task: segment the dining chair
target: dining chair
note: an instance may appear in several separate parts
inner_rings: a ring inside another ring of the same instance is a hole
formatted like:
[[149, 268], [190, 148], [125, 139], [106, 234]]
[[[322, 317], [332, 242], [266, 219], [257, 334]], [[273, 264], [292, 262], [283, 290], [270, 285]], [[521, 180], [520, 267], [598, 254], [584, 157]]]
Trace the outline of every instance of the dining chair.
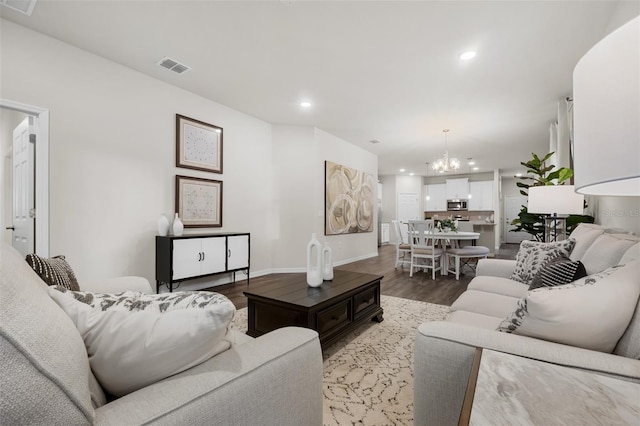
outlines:
[[[477, 262], [480, 258], [487, 258], [490, 251], [489, 248], [482, 246], [454, 246], [447, 249], [445, 253], [445, 265], [447, 272], [455, 273], [456, 279], [457, 281], [464, 266], [468, 266], [475, 271]], [[475, 265], [470, 263], [471, 259], [476, 259]], [[451, 261], [453, 258], [453, 268], [452, 270]]]
[[[474, 227], [472, 223], [467, 221], [459, 221], [458, 224], [458, 231], [461, 232], [474, 232]], [[472, 245], [476, 242], [475, 241], [469, 240], [462, 240], [458, 241], [458, 247]]]
[[412, 277], [414, 269], [422, 269], [426, 272], [430, 268], [432, 276], [435, 281], [435, 273], [441, 270], [442, 266], [441, 259], [444, 251], [440, 248], [436, 247], [436, 239], [433, 237], [434, 227], [433, 221], [429, 220], [418, 221], [409, 220], [409, 239], [411, 247], [411, 254], [410, 277]]
[[404, 266], [404, 264], [410, 265], [411, 261], [406, 258], [411, 255], [411, 246], [402, 231], [402, 226], [399, 220], [392, 220], [392, 222], [396, 236], [395, 239], [396, 253], [396, 257], [395, 268], [402, 267]]

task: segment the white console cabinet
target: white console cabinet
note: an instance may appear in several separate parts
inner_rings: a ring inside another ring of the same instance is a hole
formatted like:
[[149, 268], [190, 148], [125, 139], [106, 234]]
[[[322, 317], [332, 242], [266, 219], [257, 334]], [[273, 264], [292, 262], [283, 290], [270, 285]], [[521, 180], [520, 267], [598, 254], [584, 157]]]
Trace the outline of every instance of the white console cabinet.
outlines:
[[249, 265], [249, 234], [245, 234], [241, 235], [235, 235], [227, 236], [227, 269], [230, 270], [247, 269]]
[[196, 278], [229, 272], [233, 272], [235, 282], [235, 271], [245, 270], [249, 281], [250, 249], [250, 233], [234, 233], [232, 234], [217, 234], [176, 236], [156, 236], [156, 292], [163, 283], [172, 291], [174, 283]]

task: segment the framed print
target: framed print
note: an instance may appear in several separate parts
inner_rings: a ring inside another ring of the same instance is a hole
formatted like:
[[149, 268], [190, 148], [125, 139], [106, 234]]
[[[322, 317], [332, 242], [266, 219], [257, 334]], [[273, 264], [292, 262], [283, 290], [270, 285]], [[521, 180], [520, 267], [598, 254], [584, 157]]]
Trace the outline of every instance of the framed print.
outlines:
[[176, 211], [184, 224], [185, 228], [212, 227], [222, 227], [222, 181], [176, 175]]
[[374, 224], [374, 214], [376, 185], [371, 174], [329, 161], [325, 161], [325, 235], [334, 235], [355, 233], [372, 232]]
[[207, 171], [215, 173], [222, 173], [223, 147], [223, 128], [177, 114], [176, 115], [176, 166], [184, 168]]

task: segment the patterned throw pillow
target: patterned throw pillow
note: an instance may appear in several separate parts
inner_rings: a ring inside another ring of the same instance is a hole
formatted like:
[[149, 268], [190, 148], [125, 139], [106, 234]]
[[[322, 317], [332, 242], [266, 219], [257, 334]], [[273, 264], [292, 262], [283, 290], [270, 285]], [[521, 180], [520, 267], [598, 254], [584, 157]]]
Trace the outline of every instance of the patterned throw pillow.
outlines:
[[516, 265], [513, 273], [510, 279], [529, 285], [530, 285], [533, 279], [538, 272], [547, 261], [560, 255], [569, 256], [575, 244], [575, 240], [569, 239], [557, 242], [545, 243], [530, 241], [522, 241], [516, 257]]
[[160, 294], [148, 294], [130, 291], [112, 294], [69, 291], [62, 287], [56, 286], [49, 289], [50, 296], [72, 319], [84, 341], [92, 370], [105, 391], [116, 397], [122, 396], [203, 362], [215, 355], [228, 349], [232, 345], [225, 338], [228, 328], [235, 313], [235, 307], [229, 299], [217, 293], [200, 291], [196, 292], [180, 292]]
[[80, 289], [73, 270], [62, 255], [47, 259], [34, 254], [27, 254], [26, 261], [47, 285], [52, 286], [61, 286], [72, 291], [79, 291]]
[[[515, 311], [509, 314], [501, 323], [498, 327], [497, 331], [508, 333], [514, 333], [522, 326], [525, 319], [530, 315], [528, 310], [527, 303], [530, 293], [518, 300]], [[592, 285], [605, 278], [617, 271], [623, 265], [619, 265], [593, 275], [582, 277], [582, 279], [578, 278], [580, 281], [558, 286], [544, 286], [536, 292], [561, 291], [565, 291], [574, 289], [589, 285]]]
[[530, 290], [542, 287], [551, 287], [570, 283], [587, 276], [586, 270], [583, 264], [579, 261], [572, 261], [567, 257], [561, 255], [550, 260], [540, 269], [533, 279], [529, 289]]
[[580, 279], [570, 284], [540, 288], [530, 291], [518, 301], [515, 310], [506, 317], [498, 327], [497, 331], [522, 335], [603, 352], [612, 352], [620, 338], [625, 332], [633, 316], [640, 293], [640, 288], [637, 284], [637, 278], [640, 274], [640, 259], [625, 265], [612, 267], [606, 270]]

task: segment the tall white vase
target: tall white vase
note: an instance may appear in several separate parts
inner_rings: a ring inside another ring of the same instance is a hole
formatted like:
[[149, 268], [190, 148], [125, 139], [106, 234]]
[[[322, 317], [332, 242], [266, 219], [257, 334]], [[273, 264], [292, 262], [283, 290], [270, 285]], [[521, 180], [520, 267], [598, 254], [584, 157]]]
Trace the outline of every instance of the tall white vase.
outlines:
[[323, 280], [332, 280], [333, 278], [332, 250], [326, 242], [322, 250], [322, 276]]
[[312, 233], [311, 239], [307, 246], [307, 284], [312, 287], [317, 287], [321, 285], [323, 281], [322, 274], [322, 245], [317, 239], [315, 233]]
[[158, 219], [157, 223], [158, 235], [161, 236], [166, 236], [168, 235], [169, 227], [169, 222], [166, 216], [165, 215], [161, 215]]
[[181, 220], [176, 212], [175, 217], [173, 223], [173, 235], [176, 236], [180, 236], [183, 234], [184, 226]]

